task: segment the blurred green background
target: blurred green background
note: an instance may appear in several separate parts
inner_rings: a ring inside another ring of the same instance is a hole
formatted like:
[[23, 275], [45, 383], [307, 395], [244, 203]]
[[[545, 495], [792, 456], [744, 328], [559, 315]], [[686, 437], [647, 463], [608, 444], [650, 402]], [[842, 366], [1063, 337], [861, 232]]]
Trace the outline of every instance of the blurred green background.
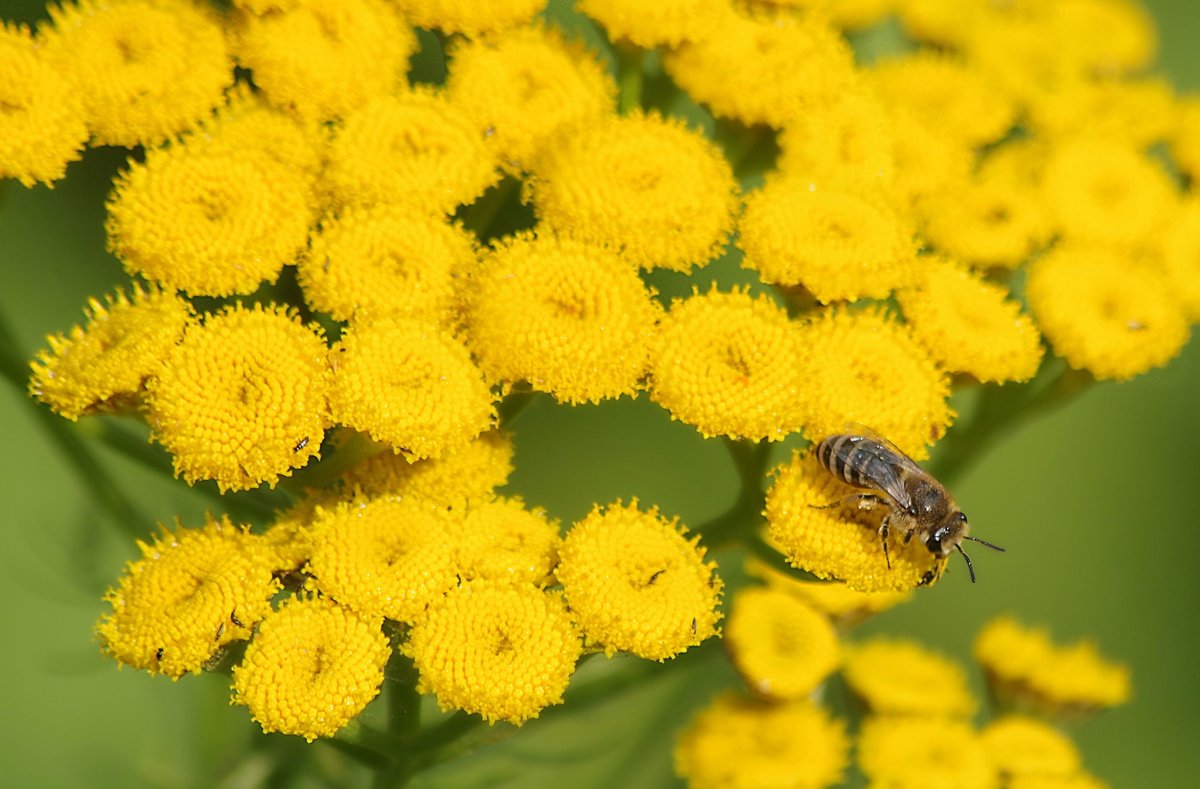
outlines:
[[[1200, 654], [1200, 524], [1195, 495], [1200, 467], [1200, 342], [1193, 340], [1179, 360], [1127, 384], [1097, 386], [1065, 410], [1023, 425], [970, 471], [954, 490], [980, 536], [1006, 546], [1006, 555], [977, 550], [978, 585], [958, 571], [861, 631], [911, 636], [966, 660], [974, 635], [984, 622], [1002, 611], [1049, 627], [1059, 639], [1095, 638], [1104, 653], [1133, 666], [1134, 701], [1075, 730], [1089, 769], [1116, 787], [1200, 786], [1200, 674], [1195, 670]], [[92, 633], [103, 592], [137, 551], [130, 536], [98, 511], [19, 391], [0, 386], [0, 422], [6, 439], [0, 467], [5, 517], [0, 522], [0, 560], [7, 569], [0, 615], [3, 714], [0, 718], [0, 775], [7, 786], [257, 786], [282, 756], [296, 771], [353, 783], [365, 778], [328, 746], [259, 735], [243, 709], [228, 707], [227, 679], [221, 676], [189, 677], [177, 683], [124, 670], [99, 655]], [[728, 507], [735, 495], [734, 472], [720, 443], [703, 441], [644, 400], [569, 410], [538, 401], [516, 421], [518, 464], [511, 488], [568, 523], [596, 502], [637, 496], [694, 525]], [[421, 786], [664, 786], [671, 781], [668, 734], [731, 678], [717, 645], [710, 644], [667, 666], [647, 665], [645, 682], [629, 693], [567, 705], [526, 726], [519, 735], [424, 776]], [[7, 184], [0, 199], [0, 311], [25, 359], [42, 346], [44, 335], [76, 324], [87, 297], [107, 293], [125, 277], [104, 248], [102, 205], [109, 183], [125, 154], [92, 150], [54, 190]], [[135, 530], [145, 533], [154, 521], [196, 523], [209, 502], [180, 483], [164, 480], [97, 445], [94, 451], [147, 517]], [[1200, 8], [1191, 0], [1147, 1], [1160, 23], [1163, 69], [1181, 90], [1200, 91]], [[27, 21], [40, 18], [42, 2], [0, 0], [0, 17]], [[594, 660], [576, 678], [581, 689], [611, 666]]]

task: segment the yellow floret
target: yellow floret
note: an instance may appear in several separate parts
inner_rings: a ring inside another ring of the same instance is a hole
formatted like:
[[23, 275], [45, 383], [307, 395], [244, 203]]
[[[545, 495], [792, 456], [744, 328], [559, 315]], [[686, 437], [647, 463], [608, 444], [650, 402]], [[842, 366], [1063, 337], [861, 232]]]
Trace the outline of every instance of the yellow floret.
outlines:
[[511, 433], [495, 430], [484, 433], [461, 448], [437, 458], [411, 462], [402, 455], [382, 452], [354, 466], [342, 477], [346, 489], [359, 489], [366, 495], [373, 497], [388, 495], [417, 497], [441, 504], [451, 504], [464, 499], [485, 499], [492, 495], [494, 488], [504, 485], [513, 469], [513, 446]]
[[483, 4], [476, 0], [390, 0], [398, 9], [417, 26], [425, 28], [436, 28], [447, 34], [459, 33], [472, 38], [518, 26], [531, 20], [547, 6], [547, 0], [491, 0]]
[[910, 204], [926, 196], [939, 193], [966, 179], [974, 164], [974, 152], [960, 140], [955, 139], [936, 124], [936, 118], [922, 116], [900, 107], [889, 107], [892, 122], [896, 167], [894, 181], [901, 206], [906, 201]]
[[785, 591], [764, 587], [749, 587], [737, 593], [725, 631], [725, 645], [736, 668], [753, 691], [767, 698], [787, 700], [806, 698], [837, 668], [840, 659], [837, 634], [827, 618], [799, 598]]
[[995, 789], [1000, 783], [978, 733], [964, 721], [936, 717], [874, 716], [863, 721], [857, 742], [859, 767], [873, 786], [895, 789]]
[[1053, 87], [1035, 97], [1029, 111], [1031, 128], [1036, 136], [1054, 140], [1089, 134], [1125, 143], [1135, 148], [1144, 148], [1166, 139], [1175, 121], [1177, 109], [1171, 85], [1163, 78], [1097, 80], [1089, 78], [1074, 79]]
[[521, 499], [498, 497], [489, 499], [468, 500], [457, 547], [456, 563], [461, 577], [468, 580], [479, 579], [544, 586], [551, 580], [551, 574], [558, 561], [559, 527], [540, 507], [527, 508]]
[[976, 705], [968, 686], [966, 672], [959, 664], [912, 641], [877, 638], [866, 642], [846, 647], [842, 674], [852, 691], [875, 714], [955, 717], [966, 719], [974, 712]]
[[1063, 733], [1049, 724], [1036, 718], [1020, 715], [1007, 715], [991, 721], [981, 732], [984, 746], [1000, 773], [1010, 779], [1021, 777], [1070, 777], [1081, 769], [1080, 755], [1074, 743]]
[[560, 563], [555, 573], [562, 585], [572, 612], [588, 643], [602, 646], [609, 656], [620, 650], [653, 660], [668, 659], [716, 634], [722, 581], [715, 574], [715, 564], [704, 562], [705, 550], [698, 545], [699, 537], [689, 538], [677, 520], [666, 520], [654, 509], [642, 513], [635, 501], [628, 505], [616, 503], [604, 508], [598, 507], [570, 529], [560, 548]]
[[633, 0], [580, 0], [577, 9], [602, 25], [607, 33], [609, 40], [618, 43], [626, 41], [644, 49], [654, 49], [658, 47], [675, 47], [685, 42], [705, 39], [720, 34], [721, 23], [725, 16], [723, 3], [715, 3], [710, 0], [662, 0], [649, 4]]

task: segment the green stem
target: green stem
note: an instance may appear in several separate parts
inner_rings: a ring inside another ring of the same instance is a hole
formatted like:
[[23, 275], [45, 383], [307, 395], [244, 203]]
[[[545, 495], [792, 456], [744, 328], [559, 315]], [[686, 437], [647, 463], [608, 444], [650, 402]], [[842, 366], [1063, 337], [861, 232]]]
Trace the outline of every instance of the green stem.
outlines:
[[796, 568], [789, 564], [781, 553], [770, 545], [757, 532], [743, 536], [741, 543], [753, 557], [765, 564], [772, 570], [801, 581], [808, 581], [821, 580], [816, 576], [806, 571]]
[[642, 107], [642, 98], [644, 83], [644, 61], [645, 51], [631, 42], [621, 41], [615, 47], [619, 86], [619, 113], [624, 115]]
[[726, 439], [725, 443], [735, 466], [741, 484], [738, 498], [727, 511], [695, 529], [704, 535], [705, 545], [712, 551], [731, 543], [737, 542], [754, 533], [761, 520], [765, 497], [763, 490], [763, 480], [770, 449], [769, 443]]
[[376, 770], [384, 770], [391, 766], [402, 752], [403, 744], [394, 737], [367, 726], [357, 720], [353, 720], [331, 738], [325, 738], [321, 741], [362, 763]]
[[498, 408], [498, 426], [503, 427], [509, 427], [514, 419], [533, 401], [536, 393], [527, 388], [529, 384], [525, 384], [520, 388], [514, 388], [501, 402]]

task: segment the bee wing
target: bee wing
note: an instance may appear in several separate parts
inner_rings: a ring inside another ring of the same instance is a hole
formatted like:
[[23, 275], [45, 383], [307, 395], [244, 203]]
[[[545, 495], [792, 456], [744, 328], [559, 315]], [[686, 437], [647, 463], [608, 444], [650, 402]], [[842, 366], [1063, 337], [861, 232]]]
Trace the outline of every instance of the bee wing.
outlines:
[[923, 475], [927, 473], [901, 449], [886, 437], [866, 425], [851, 422], [847, 424], [848, 432], [863, 436], [881, 444], [896, 455], [898, 464]]
[[885, 494], [894, 501], [899, 508], [911, 512], [913, 508], [913, 502], [904, 482], [904, 470], [925, 476], [926, 472], [902, 450], [881, 434], [867, 426], [855, 423], [849, 423], [848, 428], [853, 434], [878, 444], [888, 455], [887, 459], [891, 463], [881, 470], [877, 470], [874, 480]]

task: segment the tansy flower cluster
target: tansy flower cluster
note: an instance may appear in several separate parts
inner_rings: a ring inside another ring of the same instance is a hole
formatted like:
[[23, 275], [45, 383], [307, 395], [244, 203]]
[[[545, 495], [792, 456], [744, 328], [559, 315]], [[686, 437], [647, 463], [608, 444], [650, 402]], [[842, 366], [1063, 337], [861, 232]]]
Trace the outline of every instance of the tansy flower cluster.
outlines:
[[[861, 769], [881, 785], [1019, 785], [1044, 776], [1084, 782], [1073, 747], [1036, 719], [996, 720], [981, 732], [967, 722], [978, 705], [956, 663], [903, 640], [843, 643], [838, 631], [941, 579], [946, 560], [894, 530], [883, 553], [883, 508], [834, 507], [853, 493], [802, 447], [765, 475], [768, 442], [809, 442], [866, 426], [923, 463], [953, 427], [955, 391], [1020, 394], [1028, 382], [1127, 380], [1174, 358], [1200, 313], [1200, 145], [1193, 134], [1199, 105], [1153, 75], [1154, 31], [1132, 0], [1014, 2], [678, 0], [663, 3], [427, 0], [65, 0], [35, 29], [5, 24], [0, 36], [0, 176], [51, 187], [91, 145], [130, 148], [105, 204], [107, 244], [131, 282], [88, 303], [83, 324], [51, 337], [31, 365], [28, 393], [70, 421], [104, 413], [138, 421], [184, 482], [269, 506], [270, 516], [179, 525], [141, 543], [96, 630], [104, 650], [122, 664], [173, 677], [231, 666], [233, 697], [264, 729], [316, 739], [344, 732], [392, 676], [411, 672], [410, 688], [486, 722], [523, 723], [563, 700], [578, 662], [595, 653], [667, 661], [721, 634], [749, 693], [721, 696], [679, 739], [677, 769], [697, 786], [763, 786], [790, 769], [794, 786], [830, 786], [844, 775], [851, 736], [818, 697], [836, 672], [871, 713], [856, 735]], [[731, 445], [744, 488], [728, 516], [690, 529], [649, 502], [607, 495], [568, 527], [506, 486], [519, 458], [504, 427], [526, 402], [576, 407], [642, 396], [703, 437]], [[1085, 647], [1062, 654], [1038, 635], [1001, 623], [981, 635], [978, 656], [1000, 695], [1028, 708], [1089, 710], [1121, 702], [1128, 688]], [[756, 552], [771, 582], [727, 593], [716, 559]], [[857, 58], [849, 35], [880, 25], [903, 31], [905, 45], [879, 58]]]

